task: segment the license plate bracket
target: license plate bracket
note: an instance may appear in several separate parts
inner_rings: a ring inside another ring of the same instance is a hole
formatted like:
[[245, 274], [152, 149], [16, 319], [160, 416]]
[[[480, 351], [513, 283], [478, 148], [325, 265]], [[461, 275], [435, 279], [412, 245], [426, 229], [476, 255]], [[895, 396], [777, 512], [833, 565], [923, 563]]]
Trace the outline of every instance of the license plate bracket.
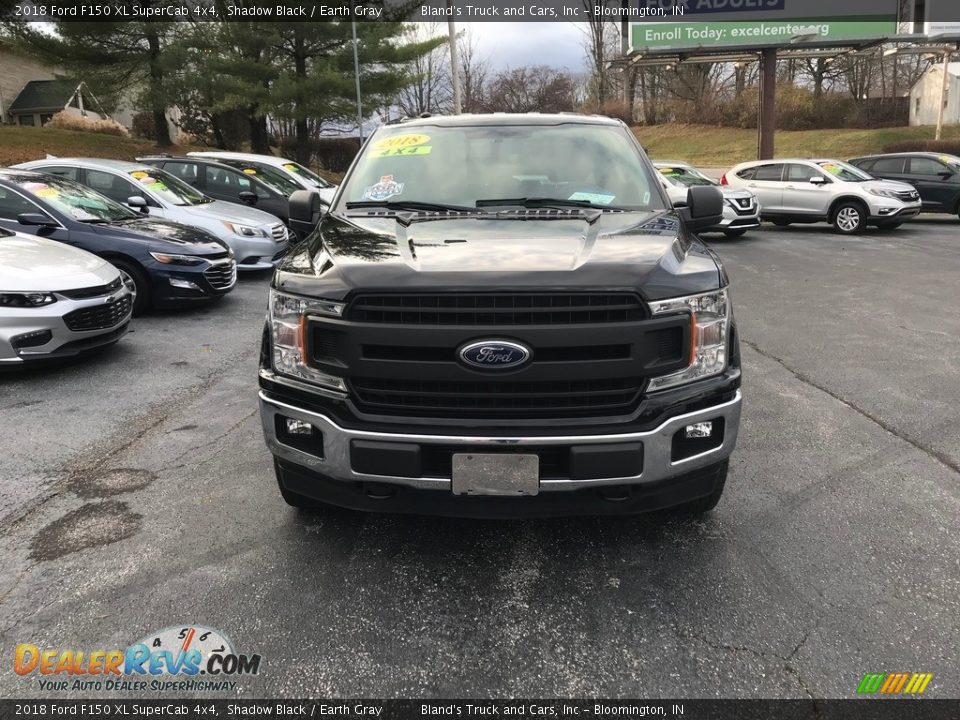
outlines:
[[535, 454], [505, 453], [453, 453], [452, 458], [452, 493], [457, 495], [496, 496], [534, 496], [539, 494], [539, 456]]

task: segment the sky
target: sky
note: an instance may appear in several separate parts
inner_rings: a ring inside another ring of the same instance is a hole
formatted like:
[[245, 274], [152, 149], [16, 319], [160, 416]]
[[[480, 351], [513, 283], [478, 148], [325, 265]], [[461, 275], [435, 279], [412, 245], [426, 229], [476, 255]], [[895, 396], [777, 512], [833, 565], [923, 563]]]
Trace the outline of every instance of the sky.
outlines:
[[495, 71], [522, 66], [544, 64], [560, 69], [565, 68], [574, 73], [585, 71], [586, 63], [583, 42], [585, 36], [581, 24], [555, 21], [551, 22], [463, 22], [457, 24], [457, 31], [464, 30], [477, 39], [479, 54], [489, 59], [491, 68]]

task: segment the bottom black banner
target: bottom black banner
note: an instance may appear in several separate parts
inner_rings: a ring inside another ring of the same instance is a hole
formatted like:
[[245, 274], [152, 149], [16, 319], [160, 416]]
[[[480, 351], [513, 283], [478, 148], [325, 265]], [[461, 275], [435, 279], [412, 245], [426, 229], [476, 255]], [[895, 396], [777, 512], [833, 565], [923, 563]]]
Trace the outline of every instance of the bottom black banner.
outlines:
[[455, 700], [433, 701], [393, 700], [112, 700], [0, 700], [0, 718], [178, 718], [355, 718], [382, 720], [386, 718], [537, 718], [541, 719], [620, 718], [660, 718], [696, 720], [957, 720], [960, 716], [960, 700], [881, 699], [864, 698], [852, 700], [565, 700]]

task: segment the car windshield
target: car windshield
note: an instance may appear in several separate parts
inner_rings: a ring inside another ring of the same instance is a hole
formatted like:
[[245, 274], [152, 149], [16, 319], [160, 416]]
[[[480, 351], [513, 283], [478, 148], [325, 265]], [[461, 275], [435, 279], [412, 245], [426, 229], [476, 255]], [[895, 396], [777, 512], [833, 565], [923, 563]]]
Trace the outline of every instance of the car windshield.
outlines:
[[861, 182], [873, 180], [873, 176], [854, 166], [841, 161], [825, 161], [817, 163], [821, 168], [831, 175], [842, 181], [851, 182]]
[[697, 170], [691, 167], [665, 166], [659, 166], [658, 171], [674, 185], [678, 187], [709, 186], [719, 185], [716, 181], [704, 175]]
[[412, 130], [396, 126], [379, 130], [365, 146], [340, 195], [339, 211], [357, 203], [426, 204], [473, 208], [481, 205], [541, 203], [551, 200], [568, 204], [636, 209], [664, 209], [661, 194], [633, 139], [619, 126], [571, 122], [558, 125], [505, 124], [442, 127], [421, 125]]
[[326, 189], [335, 187], [335, 185], [329, 182], [307, 168], [295, 162], [284, 160], [283, 167], [286, 171], [303, 178], [310, 184], [321, 189]]
[[956, 173], [960, 173], [960, 157], [945, 154], [937, 157], [940, 161], [948, 166], [950, 170]]
[[22, 189], [43, 200], [56, 209], [80, 222], [95, 222], [128, 220], [140, 217], [126, 207], [91, 189], [67, 179], [47, 175], [42, 177], [32, 178], [19, 178], [16, 182]]
[[131, 171], [129, 175], [134, 181], [165, 201], [178, 206], [192, 206], [211, 202], [213, 200], [173, 175], [159, 168], [151, 168]]
[[240, 170], [249, 175], [255, 177], [269, 187], [283, 195], [288, 196], [301, 188], [280, 171], [264, 163], [247, 162], [240, 160], [219, 160], [225, 164]]

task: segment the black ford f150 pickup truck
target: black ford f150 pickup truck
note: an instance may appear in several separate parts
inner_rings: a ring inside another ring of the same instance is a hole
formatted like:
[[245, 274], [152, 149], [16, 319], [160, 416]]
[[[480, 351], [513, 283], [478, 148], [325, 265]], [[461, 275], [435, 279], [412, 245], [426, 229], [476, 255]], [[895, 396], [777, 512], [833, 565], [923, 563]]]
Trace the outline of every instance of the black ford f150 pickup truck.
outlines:
[[[283, 498], [297, 508], [326, 503], [366, 510], [490, 517], [633, 513], [680, 505], [693, 512], [710, 511], [720, 499], [738, 432], [741, 400], [739, 346], [724, 268], [693, 231], [718, 223], [723, 200], [716, 187], [692, 187], [685, 206], [672, 207], [647, 156], [624, 123], [596, 116], [496, 114], [422, 118], [382, 127], [367, 141], [315, 231], [288, 255], [273, 277], [261, 356], [260, 403], [263, 428]], [[291, 198], [291, 221], [308, 228], [320, 210], [308, 194]]]

